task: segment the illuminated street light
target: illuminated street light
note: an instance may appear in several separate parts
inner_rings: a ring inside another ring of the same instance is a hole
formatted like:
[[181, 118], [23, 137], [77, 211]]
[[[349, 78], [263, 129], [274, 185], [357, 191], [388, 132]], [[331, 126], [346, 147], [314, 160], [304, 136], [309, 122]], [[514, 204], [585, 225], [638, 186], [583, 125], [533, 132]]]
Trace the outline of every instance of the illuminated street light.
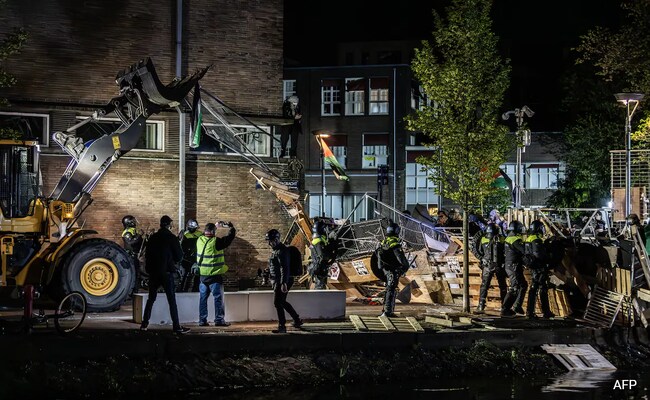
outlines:
[[504, 120], [509, 120], [510, 115], [514, 115], [516, 119], [517, 129], [516, 133], [518, 145], [517, 146], [516, 174], [514, 192], [515, 197], [514, 202], [515, 208], [518, 209], [521, 207], [521, 196], [522, 190], [521, 186], [522, 164], [522, 152], [525, 152], [525, 147], [531, 144], [531, 132], [527, 129], [522, 129], [524, 116], [531, 118], [536, 113], [527, 106], [525, 105], [521, 108], [517, 108], [514, 110], [503, 113], [502, 118]]
[[631, 119], [638, 106], [640, 101], [644, 98], [644, 94], [638, 93], [618, 93], [614, 95], [618, 102], [626, 107], [626, 119], [625, 124], [626, 146], [626, 156], [625, 179], [625, 218], [632, 212], [631, 203]]

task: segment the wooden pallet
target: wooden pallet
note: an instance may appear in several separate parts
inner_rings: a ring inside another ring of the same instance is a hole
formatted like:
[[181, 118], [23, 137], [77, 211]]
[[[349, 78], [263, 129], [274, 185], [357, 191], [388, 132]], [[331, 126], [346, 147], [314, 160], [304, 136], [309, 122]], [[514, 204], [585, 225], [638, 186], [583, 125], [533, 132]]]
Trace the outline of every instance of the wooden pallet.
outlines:
[[622, 308], [625, 299], [625, 295], [607, 290], [596, 286], [588, 303], [583, 319], [601, 327], [610, 328], [613, 324]]
[[568, 371], [581, 370], [616, 370], [616, 367], [614, 366], [589, 344], [547, 344], [541, 346], [548, 354], [552, 354]]
[[351, 315], [349, 317], [352, 323], [358, 331], [378, 331], [401, 332], [414, 332], [423, 333], [424, 330], [414, 317], [393, 317], [391, 318], [383, 316], [376, 317]]

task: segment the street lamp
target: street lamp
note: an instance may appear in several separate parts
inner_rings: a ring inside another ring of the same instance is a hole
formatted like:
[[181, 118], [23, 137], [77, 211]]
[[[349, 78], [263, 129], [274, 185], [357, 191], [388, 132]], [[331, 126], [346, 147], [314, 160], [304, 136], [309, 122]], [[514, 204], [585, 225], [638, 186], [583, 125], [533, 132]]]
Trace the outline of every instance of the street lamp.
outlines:
[[322, 193], [320, 205], [321, 205], [321, 216], [325, 218], [325, 198], [326, 194], [325, 173], [324, 148], [321, 142], [323, 138], [326, 138], [331, 136], [329, 131], [325, 130], [316, 130], [312, 131], [312, 135], [314, 135], [316, 139], [320, 149], [320, 157], [321, 177], [321, 181]]
[[531, 144], [530, 130], [526, 129], [522, 129], [524, 116], [531, 118], [536, 113], [527, 106], [525, 105], [521, 108], [517, 108], [514, 110], [505, 112], [502, 116], [502, 120], [509, 120], [510, 115], [514, 115], [516, 119], [517, 129], [516, 136], [517, 134], [517, 152], [515, 185], [514, 189], [515, 195], [515, 208], [518, 209], [521, 207], [521, 194], [522, 190], [521, 186], [522, 164], [522, 152], [525, 152], [525, 147]]
[[638, 106], [640, 101], [644, 98], [644, 94], [638, 93], [618, 93], [614, 95], [617, 101], [626, 107], [626, 119], [625, 123], [626, 145], [626, 157], [625, 180], [625, 218], [632, 212], [631, 205], [631, 119]]

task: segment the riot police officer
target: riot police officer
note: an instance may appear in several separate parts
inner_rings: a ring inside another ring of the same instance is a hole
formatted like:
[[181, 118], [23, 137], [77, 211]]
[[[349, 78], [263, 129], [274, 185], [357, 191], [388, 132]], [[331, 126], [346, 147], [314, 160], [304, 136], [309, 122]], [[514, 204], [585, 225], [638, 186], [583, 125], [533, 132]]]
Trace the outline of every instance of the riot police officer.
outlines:
[[390, 223], [386, 230], [386, 237], [381, 243], [377, 253], [377, 258], [378, 266], [382, 271], [386, 278], [385, 298], [382, 316], [395, 317], [394, 310], [399, 277], [405, 273], [408, 269], [409, 265], [408, 261], [403, 251], [399, 236], [400, 228], [398, 224], [394, 223]]
[[528, 236], [525, 241], [525, 254], [524, 258], [526, 266], [531, 270], [532, 278], [528, 300], [526, 316], [531, 319], [536, 318], [535, 311], [535, 307], [538, 293], [544, 318], [551, 318], [555, 316], [550, 310], [547, 288], [548, 276], [548, 253], [543, 238], [545, 231], [545, 227], [541, 221], [536, 220], [531, 223]]
[[185, 231], [181, 232], [180, 242], [183, 253], [182, 268], [183, 266], [183, 276], [181, 284], [181, 291], [186, 292], [190, 291], [194, 292], [198, 291], [199, 282], [197, 276], [191, 275], [191, 270], [192, 266], [196, 261], [196, 244], [199, 237], [204, 234], [198, 229], [200, 224], [194, 219], [190, 219], [187, 221]]
[[[137, 230], [137, 221], [135, 217], [131, 215], [127, 215], [122, 218], [122, 224], [124, 228], [123, 233], [122, 231], [123, 246], [127, 253], [131, 257], [136, 273], [138, 277], [137, 281], [140, 282], [141, 274], [139, 256], [144, 242], [142, 233]], [[134, 291], [137, 291], [139, 285], [135, 284]]]
[[485, 233], [477, 247], [477, 254], [480, 258], [482, 270], [482, 279], [479, 296], [479, 302], [475, 313], [483, 313], [484, 311], [488, 291], [493, 276], [496, 276], [500, 292], [500, 297], [503, 304], [507, 291], [506, 273], [504, 267], [504, 238], [500, 235], [501, 229], [495, 223], [491, 223], [486, 228]]
[[313, 223], [312, 232], [313, 232], [311, 250], [312, 262], [308, 271], [315, 285], [315, 289], [326, 289], [330, 265], [334, 262], [336, 255], [335, 247], [336, 249], [335, 238], [329, 238], [325, 228], [325, 222], [318, 220]]
[[514, 316], [518, 313], [523, 314], [525, 313], [522, 306], [526, 291], [528, 286], [523, 274], [522, 256], [524, 255], [525, 249], [522, 237], [524, 227], [521, 222], [514, 220], [508, 225], [508, 233], [504, 245], [505, 270], [509, 281], [509, 286], [508, 291], [502, 305], [501, 316], [508, 317]]

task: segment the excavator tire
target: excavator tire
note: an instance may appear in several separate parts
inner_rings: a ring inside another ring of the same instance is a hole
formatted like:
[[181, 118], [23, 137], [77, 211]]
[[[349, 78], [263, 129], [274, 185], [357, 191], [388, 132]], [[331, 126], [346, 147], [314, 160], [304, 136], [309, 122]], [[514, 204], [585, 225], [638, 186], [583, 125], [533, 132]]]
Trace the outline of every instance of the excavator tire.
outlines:
[[86, 298], [88, 311], [95, 312], [104, 312], [117, 310], [124, 302], [132, 291], [136, 280], [136, 273], [135, 268], [129, 256], [122, 247], [111, 241], [98, 238], [93, 238], [79, 243], [69, 252], [64, 261], [60, 273], [60, 283], [63, 293], [69, 293], [75, 291], [81, 292]]

